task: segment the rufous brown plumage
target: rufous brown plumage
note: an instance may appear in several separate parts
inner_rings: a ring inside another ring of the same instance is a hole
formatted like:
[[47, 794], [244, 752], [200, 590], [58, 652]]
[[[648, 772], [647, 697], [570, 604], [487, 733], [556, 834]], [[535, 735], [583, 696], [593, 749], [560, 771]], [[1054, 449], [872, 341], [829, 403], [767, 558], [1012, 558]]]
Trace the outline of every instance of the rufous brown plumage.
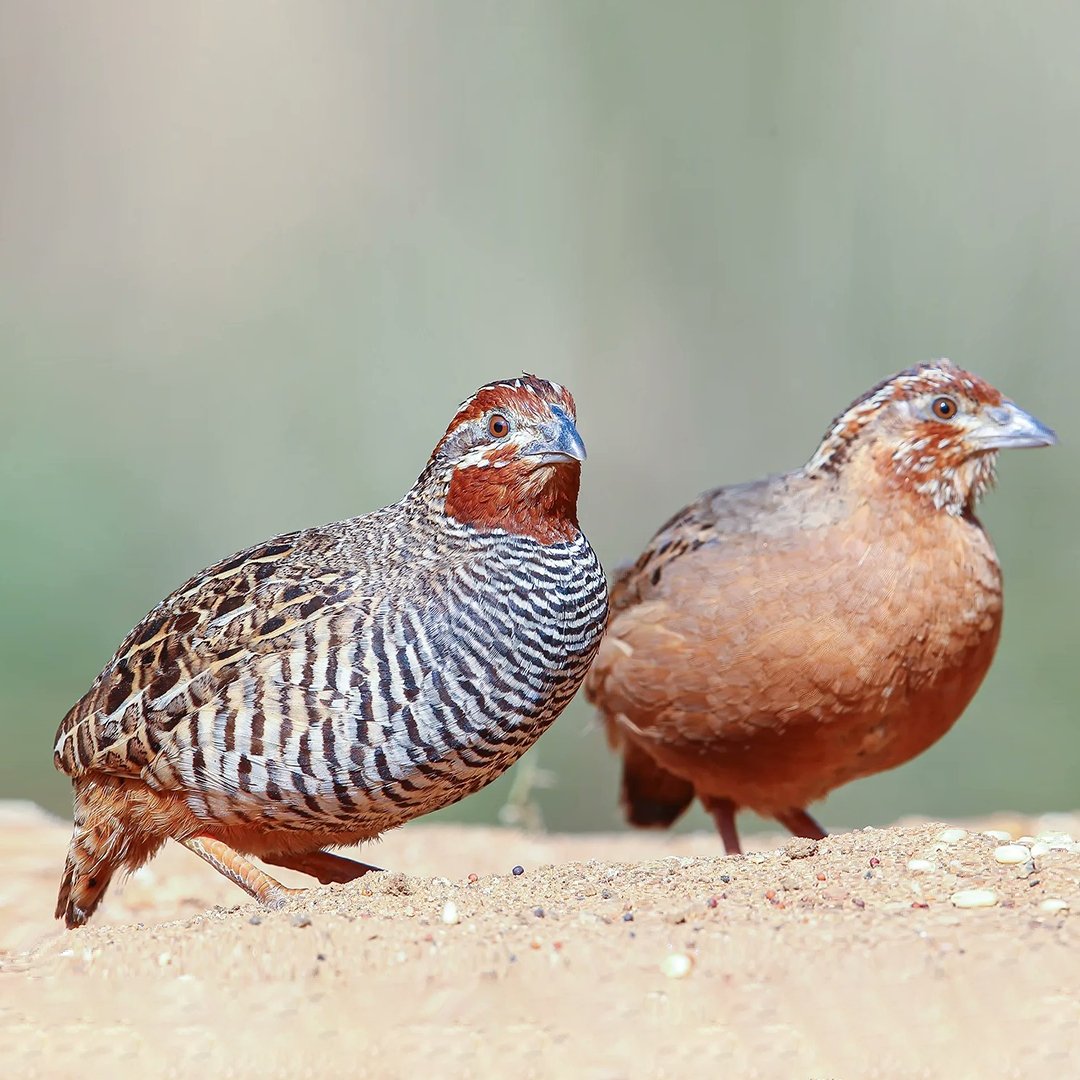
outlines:
[[805, 808], [841, 784], [905, 763], [938, 740], [956, 721], [982, 682], [996, 650], [1002, 619], [1001, 571], [993, 546], [975, 514], [976, 501], [992, 482], [999, 449], [1053, 444], [1052, 432], [976, 376], [943, 361], [906, 370], [870, 390], [836, 419], [808, 464], [788, 474], [707, 492], [663, 526], [634, 565], [619, 573], [611, 589], [608, 633], [586, 681], [586, 693], [602, 714], [610, 743], [623, 758], [622, 804], [632, 824], [667, 827], [697, 796], [714, 817], [728, 852], [740, 850], [734, 815], [742, 807], [776, 819], [797, 835], [824, 835]]

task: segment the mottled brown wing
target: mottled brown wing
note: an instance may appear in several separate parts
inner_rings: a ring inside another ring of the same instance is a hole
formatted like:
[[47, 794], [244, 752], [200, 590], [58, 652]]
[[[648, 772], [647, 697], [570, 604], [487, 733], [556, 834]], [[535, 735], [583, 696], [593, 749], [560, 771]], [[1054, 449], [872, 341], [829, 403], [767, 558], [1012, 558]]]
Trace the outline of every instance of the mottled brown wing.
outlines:
[[[604, 714], [613, 744], [622, 745], [621, 727], [671, 740], [692, 742], [772, 722], [776, 712], [798, 701], [800, 709], [813, 710], [857, 690], [861, 656], [880, 653], [880, 639], [887, 631], [888, 603], [908, 556], [903, 550], [866, 559], [853, 576], [860, 555], [842, 551], [846, 534], [832, 528], [789, 528], [783, 515], [757, 513], [758, 531], [752, 530], [753, 507], [739, 506], [748, 495], [772, 495], [760, 487], [710, 493], [661, 532], [632, 572], [617, 582], [618, 600], [588, 682], [588, 695]], [[861, 612], [857, 624], [851, 617], [852, 610]]]
[[352, 579], [340, 573], [311, 568], [306, 561], [295, 557], [302, 534], [293, 533], [236, 554], [191, 579], [163, 601], [134, 628], [86, 695], [70, 710], [57, 731], [55, 761], [58, 768], [74, 777], [89, 771], [138, 777], [158, 754], [171, 731], [196, 709], [219, 696], [243, 669], [263, 655], [289, 649], [298, 629], [347, 605], [363, 606]]

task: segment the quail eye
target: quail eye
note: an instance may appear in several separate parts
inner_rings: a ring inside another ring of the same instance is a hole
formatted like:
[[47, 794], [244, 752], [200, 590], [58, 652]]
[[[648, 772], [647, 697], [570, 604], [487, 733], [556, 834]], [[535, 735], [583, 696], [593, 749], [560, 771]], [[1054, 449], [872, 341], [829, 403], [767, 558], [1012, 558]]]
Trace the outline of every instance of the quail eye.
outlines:
[[957, 414], [958, 408], [956, 403], [952, 398], [945, 396], [941, 396], [934, 399], [931, 405], [931, 410], [936, 418], [946, 420], [952, 419]]
[[496, 413], [489, 418], [488, 427], [489, 434], [493, 437], [499, 439], [503, 438], [509, 434], [510, 428], [510, 423], [504, 415]]

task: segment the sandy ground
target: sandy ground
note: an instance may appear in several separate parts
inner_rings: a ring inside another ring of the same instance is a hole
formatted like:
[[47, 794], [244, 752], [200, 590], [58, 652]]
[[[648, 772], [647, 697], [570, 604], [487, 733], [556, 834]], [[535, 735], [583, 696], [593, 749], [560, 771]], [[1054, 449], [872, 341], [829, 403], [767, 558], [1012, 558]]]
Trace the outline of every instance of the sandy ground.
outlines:
[[[1080, 834], [1080, 815], [1030, 820], [1002, 815], [948, 833], [940, 822], [834, 835], [818, 844], [775, 836], [757, 838], [757, 852], [725, 859], [714, 836], [524, 834], [507, 830], [413, 824], [366, 853], [392, 871], [343, 886], [315, 887], [278, 914], [262, 911], [197, 859], [174, 845], [117, 890], [88, 929], [65, 933], [50, 920], [68, 826], [25, 804], [0, 804], [0, 1060], [4, 1077], [487, 1077], [770, 1077], [799, 1078], [1080, 1076], [1080, 848], [1050, 833]], [[1003, 840], [984, 829], [1045, 836], [1028, 863], [1004, 865], [994, 857]], [[993, 907], [957, 907], [957, 892], [991, 889]]]

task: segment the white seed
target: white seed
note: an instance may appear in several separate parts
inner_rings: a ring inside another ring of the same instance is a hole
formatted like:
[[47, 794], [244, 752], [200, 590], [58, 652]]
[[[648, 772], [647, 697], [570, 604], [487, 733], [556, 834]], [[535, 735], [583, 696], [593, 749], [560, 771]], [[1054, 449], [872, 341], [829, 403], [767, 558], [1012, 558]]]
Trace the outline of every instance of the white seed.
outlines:
[[934, 862], [924, 859], [910, 859], [907, 864], [907, 870], [918, 873], [925, 872], [930, 872], [936, 870], [937, 866]]
[[966, 830], [958, 827], [952, 827], [942, 831], [937, 838], [938, 842], [951, 845], [957, 843], [965, 838], [968, 834]]
[[1070, 906], [1068, 901], [1060, 898], [1048, 898], [1039, 905], [1042, 911], [1052, 914], [1068, 911]]
[[456, 903], [451, 900], [447, 900], [444, 906], [441, 915], [442, 923], [449, 925], [455, 925], [459, 923], [460, 917]]
[[993, 854], [996, 862], [1006, 865], [1017, 865], [1027, 862], [1030, 857], [1031, 853], [1027, 847], [1017, 844], [1008, 844], [997, 847]]
[[666, 956], [660, 965], [662, 973], [667, 977], [677, 979], [683, 978], [689, 974], [693, 966], [693, 959], [685, 953], [671, 953]]
[[1033, 859], [1038, 858], [1042, 858], [1052, 850], [1050, 846], [1042, 842], [1038, 842], [1033, 843], [1030, 849], [1030, 854]]
[[1009, 832], [1001, 830], [986, 830], [981, 834], [986, 837], [1004, 843], [1010, 842], [1012, 838]]
[[999, 900], [997, 893], [989, 889], [967, 889], [953, 894], [950, 898], [953, 905], [959, 908], [985, 908], [995, 906]]

